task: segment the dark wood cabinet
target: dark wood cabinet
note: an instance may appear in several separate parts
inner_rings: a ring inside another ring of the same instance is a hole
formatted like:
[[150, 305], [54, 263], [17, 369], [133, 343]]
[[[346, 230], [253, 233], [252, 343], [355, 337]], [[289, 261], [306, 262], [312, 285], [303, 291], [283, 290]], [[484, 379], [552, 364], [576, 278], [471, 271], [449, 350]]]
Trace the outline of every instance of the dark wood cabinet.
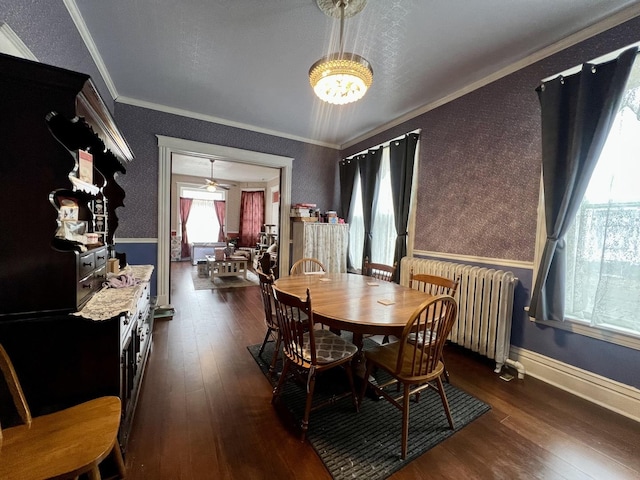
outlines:
[[[107, 259], [114, 254], [113, 237], [118, 226], [117, 209], [124, 204], [125, 193], [116, 180], [117, 175], [124, 174], [133, 154], [87, 75], [6, 55], [0, 54], [0, 341], [11, 357], [34, 415], [50, 412], [102, 395], [119, 395], [123, 400], [123, 428], [129, 429], [141, 376], [150, 345], [152, 314], [149, 307], [149, 287], [147, 283], [135, 309], [97, 321], [75, 315], [100, 289], [106, 278]], [[61, 207], [67, 203], [77, 205], [77, 223], [98, 238], [97, 242], [81, 242], [62, 235]], [[80, 149], [89, 152], [93, 159], [91, 183], [78, 180], [78, 157]], [[0, 424], [13, 414], [4, 410], [6, 392], [0, 388]]]

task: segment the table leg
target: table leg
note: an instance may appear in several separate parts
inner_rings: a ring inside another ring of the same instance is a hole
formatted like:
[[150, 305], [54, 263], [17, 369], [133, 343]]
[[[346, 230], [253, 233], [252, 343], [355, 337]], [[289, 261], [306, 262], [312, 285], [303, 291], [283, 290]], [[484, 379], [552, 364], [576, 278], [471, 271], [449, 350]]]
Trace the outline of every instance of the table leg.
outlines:
[[352, 367], [354, 372], [356, 376], [362, 379], [366, 372], [366, 364], [364, 355], [363, 350], [363, 334], [359, 333], [353, 333], [352, 343], [358, 348], [358, 352], [356, 354], [353, 359]]

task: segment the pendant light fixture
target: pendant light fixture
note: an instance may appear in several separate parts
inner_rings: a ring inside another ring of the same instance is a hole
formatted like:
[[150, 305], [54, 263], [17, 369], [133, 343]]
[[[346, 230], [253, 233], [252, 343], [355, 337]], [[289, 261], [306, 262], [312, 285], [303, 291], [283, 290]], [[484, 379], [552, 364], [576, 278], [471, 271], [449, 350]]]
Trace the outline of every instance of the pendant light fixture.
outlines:
[[335, 17], [338, 12], [340, 20], [340, 33], [339, 52], [323, 57], [312, 65], [309, 71], [309, 77], [312, 88], [320, 99], [331, 104], [341, 105], [357, 101], [363, 97], [373, 81], [373, 72], [371, 66], [367, 60], [354, 53], [344, 52], [343, 37], [345, 16], [351, 17], [360, 12], [366, 4], [366, 0], [317, 0], [319, 8], [326, 14]]

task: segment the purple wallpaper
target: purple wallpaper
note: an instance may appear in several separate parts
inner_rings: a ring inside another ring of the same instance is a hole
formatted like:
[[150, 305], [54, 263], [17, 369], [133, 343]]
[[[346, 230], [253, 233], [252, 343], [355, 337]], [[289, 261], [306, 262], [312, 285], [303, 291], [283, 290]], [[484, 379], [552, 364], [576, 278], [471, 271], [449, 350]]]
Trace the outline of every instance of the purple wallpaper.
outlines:
[[7, 23], [41, 62], [72, 70], [90, 75], [108, 108], [113, 112], [114, 103], [104, 81], [86, 47], [75, 25], [62, 1], [40, 0], [0, 0], [0, 23]]
[[509, 260], [533, 261], [535, 241], [541, 158], [540, 131], [540, 109], [535, 89], [544, 78], [639, 40], [640, 18], [572, 47], [369, 139], [343, 151], [341, 156], [347, 156], [417, 128], [421, 128], [418, 188], [418, 218], [415, 235], [415, 249]]
[[[417, 128], [422, 128], [418, 185], [418, 219], [415, 245], [417, 249], [490, 258], [527, 261], [533, 261], [540, 166], [540, 112], [535, 90], [541, 79], [639, 40], [640, 22], [638, 18], [559, 53], [340, 152], [300, 142], [121, 104], [115, 104], [115, 117], [137, 157], [118, 182], [126, 189], [125, 208], [118, 210], [120, 220], [119, 237], [157, 237], [157, 199], [158, 165], [157, 134], [293, 157], [292, 202], [315, 202], [322, 210], [338, 208], [337, 163], [339, 158], [353, 154]], [[638, 351], [530, 322], [526, 318], [523, 308], [529, 302], [532, 269], [516, 269], [520, 281], [516, 290], [512, 343], [639, 388], [637, 375]], [[110, 109], [114, 106], [104, 83], [62, 2], [46, 0], [0, 0], [0, 22], [7, 22], [41, 61], [90, 74]], [[151, 262], [157, 254], [153, 243], [126, 246], [138, 261]]]
[[118, 237], [144, 238], [157, 236], [157, 209], [158, 157], [157, 134], [191, 140], [295, 158], [293, 160], [291, 202], [314, 202], [323, 210], [335, 208], [335, 166], [339, 158], [337, 150], [213, 123], [118, 103], [116, 107], [116, 120], [137, 158], [128, 166], [126, 175], [119, 177], [118, 181], [126, 191], [125, 208], [119, 210], [120, 226], [118, 230]]

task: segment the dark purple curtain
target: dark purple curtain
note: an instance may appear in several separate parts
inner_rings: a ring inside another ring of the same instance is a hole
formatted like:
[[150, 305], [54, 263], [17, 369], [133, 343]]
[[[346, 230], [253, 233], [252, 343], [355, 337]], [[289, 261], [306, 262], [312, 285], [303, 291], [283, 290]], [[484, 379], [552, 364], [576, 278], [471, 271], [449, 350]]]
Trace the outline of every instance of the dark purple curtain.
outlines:
[[181, 258], [186, 258], [190, 257], [190, 252], [186, 229], [187, 223], [193, 200], [194, 199], [180, 197], [180, 206], [181, 228], [182, 232], [181, 245]]
[[[407, 254], [407, 234], [408, 222], [416, 147], [420, 134], [412, 133], [399, 140], [392, 141], [389, 146], [390, 152], [390, 171], [395, 224], [397, 234], [394, 257], [394, 261], [399, 265], [401, 260]], [[398, 267], [393, 278], [399, 284], [400, 270]]]
[[215, 200], [214, 203], [216, 213], [220, 228], [218, 238], [218, 242], [225, 242], [225, 230], [224, 232], [225, 224], [225, 208], [226, 204], [224, 200]]
[[361, 181], [361, 189], [363, 204], [364, 244], [363, 249], [362, 264], [364, 264], [366, 258], [371, 258], [372, 224], [372, 220], [375, 216], [375, 210], [377, 199], [378, 173], [382, 157], [383, 149], [380, 147], [357, 157]]
[[[340, 185], [341, 217], [345, 219], [345, 222], [349, 222], [350, 210], [355, 183], [356, 175], [358, 171], [358, 160], [354, 158], [352, 159], [344, 159], [339, 162], [339, 177]], [[347, 255], [347, 268], [349, 272], [352, 269], [351, 260], [349, 255]]]
[[580, 72], [566, 77], [558, 76], [544, 83], [537, 90], [542, 112], [542, 167], [547, 237], [532, 294], [529, 315], [539, 320], [564, 321], [566, 263], [565, 236], [578, 210], [621, 102], [627, 80], [637, 53], [637, 46], [623, 52], [615, 59], [599, 65], [584, 63]]
[[264, 218], [265, 200], [263, 191], [243, 191], [241, 195], [240, 225], [239, 232], [239, 246], [254, 247], [258, 241], [260, 231], [264, 223]]

